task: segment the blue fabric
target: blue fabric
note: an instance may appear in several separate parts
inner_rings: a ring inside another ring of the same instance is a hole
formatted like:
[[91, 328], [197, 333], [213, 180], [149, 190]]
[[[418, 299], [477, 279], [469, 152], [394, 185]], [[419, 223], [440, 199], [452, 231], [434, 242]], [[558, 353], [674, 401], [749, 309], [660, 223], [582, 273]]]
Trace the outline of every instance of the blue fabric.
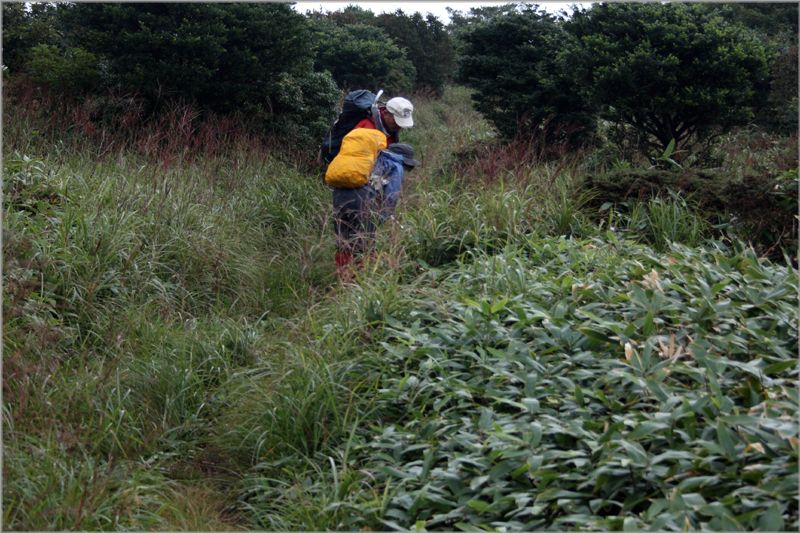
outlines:
[[399, 200], [404, 175], [403, 160], [403, 156], [385, 150], [381, 151], [373, 168], [372, 175], [380, 177], [383, 181], [382, 190], [383, 197], [381, 202], [380, 217], [381, 221], [384, 221], [392, 215]]

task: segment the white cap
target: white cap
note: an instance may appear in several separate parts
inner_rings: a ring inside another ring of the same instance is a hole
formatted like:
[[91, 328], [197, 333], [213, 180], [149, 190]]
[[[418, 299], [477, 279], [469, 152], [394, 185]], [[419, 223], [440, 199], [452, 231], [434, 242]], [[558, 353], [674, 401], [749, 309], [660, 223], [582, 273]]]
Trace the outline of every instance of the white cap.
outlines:
[[386, 106], [386, 110], [392, 114], [398, 126], [402, 128], [409, 128], [413, 126], [413, 120], [412, 116], [413, 110], [413, 104], [408, 100], [401, 97], [395, 97], [387, 101]]

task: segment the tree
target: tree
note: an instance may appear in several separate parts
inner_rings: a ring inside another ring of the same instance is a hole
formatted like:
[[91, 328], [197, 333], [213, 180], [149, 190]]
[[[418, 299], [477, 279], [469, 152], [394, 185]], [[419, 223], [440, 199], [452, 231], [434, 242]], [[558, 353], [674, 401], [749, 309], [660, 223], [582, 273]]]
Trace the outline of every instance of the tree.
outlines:
[[349, 5], [343, 9], [335, 11], [330, 13], [325, 16], [340, 26], [351, 24], [359, 24], [372, 25], [375, 20], [375, 15], [371, 10], [355, 5]]
[[440, 95], [443, 93], [445, 83], [451, 80], [455, 66], [455, 56], [453, 44], [444, 26], [437, 18], [429, 14], [425, 19], [418, 11], [410, 16], [404, 14], [402, 10], [398, 10], [394, 13], [378, 15], [374, 24], [381, 28], [403, 49], [416, 70], [414, 90], [431, 90]]
[[183, 3], [119, 4], [77, 4], [71, 8], [67, 22], [71, 42], [107, 60], [109, 85], [135, 92], [151, 101], [179, 97], [196, 102], [204, 108], [222, 112], [241, 110], [243, 106], [254, 104], [269, 107], [276, 81], [282, 73], [300, 74], [311, 69], [311, 52], [305, 18], [295, 13], [286, 4], [205, 4]]
[[25, 69], [24, 65], [30, 58], [30, 52], [34, 46], [42, 44], [50, 46], [59, 46], [63, 41], [58, 22], [58, 13], [63, 7], [57, 4], [45, 3], [34, 3], [28, 4], [13, 2], [3, 2], [2, 7], [2, 35], [3, 63], [13, 75]]
[[337, 25], [332, 19], [325, 17], [312, 17], [312, 25], [314, 29], [315, 57], [315, 71], [329, 71], [340, 88], [344, 90], [363, 88], [375, 90], [382, 88], [394, 94], [411, 91], [416, 73], [413, 65], [407, 58], [405, 54], [382, 29], [370, 25], [354, 24]]
[[707, 4], [705, 8], [717, 12], [722, 16], [745, 27], [757, 30], [769, 37], [791, 35], [796, 42], [798, 31], [798, 3], [727, 3], [722, 5]]
[[763, 36], [763, 41], [775, 52], [770, 67], [769, 95], [766, 105], [756, 111], [755, 122], [771, 131], [790, 134], [797, 131], [798, 103], [798, 4], [766, 3], [733, 3], [720, 6], [707, 4], [708, 9], [717, 9], [720, 15], [732, 21], [755, 30]]
[[451, 20], [449, 28], [452, 32], [457, 33], [479, 23], [486, 22], [499, 16], [512, 14], [518, 11], [518, 4], [514, 3], [507, 3], [507, 4], [496, 6], [483, 6], [470, 8], [469, 12], [465, 14], [458, 10], [450, 8], [446, 8]]
[[577, 46], [563, 52], [565, 62], [575, 73], [574, 79], [586, 99], [600, 109], [603, 117], [613, 122], [628, 124], [646, 135], [650, 144], [664, 150], [674, 138], [676, 147], [695, 137], [703, 137], [716, 128], [723, 128], [746, 122], [752, 115], [753, 107], [766, 98], [769, 60], [768, 48], [753, 33], [701, 5], [644, 3], [636, 4], [595, 4], [591, 9], [576, 12], [566, 24], [566, 29], [577, 38]]
[[63, 52], [56, 46], [44, 44], [39, 44], [30, 49], [27, 69], [33, 80], [38, 83], [69, 96], [79, 96], [86, 93], [96, 86], [100, 78], [98, 67], [98, 61], [95, 55], [80, 48], [68, 48]]
[[[338, 91], [329, 74], [314, 72], [310, 27], [305, 16], [295, 13], [288, 4], [266, 3], [167, 3], [107, 4], [72, 4], [65, 8], [62, 21], [67, 44], [85, 49], [99, 58], [105, 74], [104, 84], [94, 88], [95, 94], [111, 89], [137, 95], [154, 111], [162, 104], [177, 99], [193, 103], [202, 110], [223, 113], [239, 112], [264, 131], [277, 134], [299, 143], [317, 143], [326, 130], [338, 96]], [[44, 59], [56, 64], [52, 51], [42, 50]]]
[[485, 115], [505, 137], [518, 135], [543, 138], [549, 143], [559, 142], [578, 143], [585, 141], [592, 130], [593, 114], [567, 76], [568, 66], [562, 64], [558, 52], [569, 44], [569, 36], [558, 19], [534, 6], [524, 5], [515, 8], [511, 6], [476, 11], [474, 16], [458, 19], [457, 37], [460, 43], [459, 79], [476, 90], [473, 96], [477, 109]]

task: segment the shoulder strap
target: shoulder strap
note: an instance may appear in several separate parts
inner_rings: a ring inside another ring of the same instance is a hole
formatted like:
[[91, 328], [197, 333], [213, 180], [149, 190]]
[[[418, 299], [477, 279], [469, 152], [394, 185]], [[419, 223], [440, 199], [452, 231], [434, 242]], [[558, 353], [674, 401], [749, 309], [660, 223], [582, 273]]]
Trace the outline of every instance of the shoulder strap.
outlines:
[[381, 89], [376, 93], [375, 99], [371, 108], [371, 115], [376, 128], [388, 137], [390, 135], [385, 128], [382, 121], [380, 113], [379, 104], [379, 98], [384, 93], [383, 89]]

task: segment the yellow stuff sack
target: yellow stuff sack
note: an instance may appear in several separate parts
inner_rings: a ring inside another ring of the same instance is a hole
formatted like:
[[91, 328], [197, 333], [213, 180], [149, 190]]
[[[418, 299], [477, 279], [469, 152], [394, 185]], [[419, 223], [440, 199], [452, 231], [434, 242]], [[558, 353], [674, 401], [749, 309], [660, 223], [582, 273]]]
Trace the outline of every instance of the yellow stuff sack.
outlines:
[[379, 152], [387, 147], [387, 140], [386, 135], [376, 129], [359, 128], [351, 131], [343, 138], [340, 151], [330, 164], [325, 175], [325, 183], [331, 187], [340, 188], [356, 188], [366, 185]]

